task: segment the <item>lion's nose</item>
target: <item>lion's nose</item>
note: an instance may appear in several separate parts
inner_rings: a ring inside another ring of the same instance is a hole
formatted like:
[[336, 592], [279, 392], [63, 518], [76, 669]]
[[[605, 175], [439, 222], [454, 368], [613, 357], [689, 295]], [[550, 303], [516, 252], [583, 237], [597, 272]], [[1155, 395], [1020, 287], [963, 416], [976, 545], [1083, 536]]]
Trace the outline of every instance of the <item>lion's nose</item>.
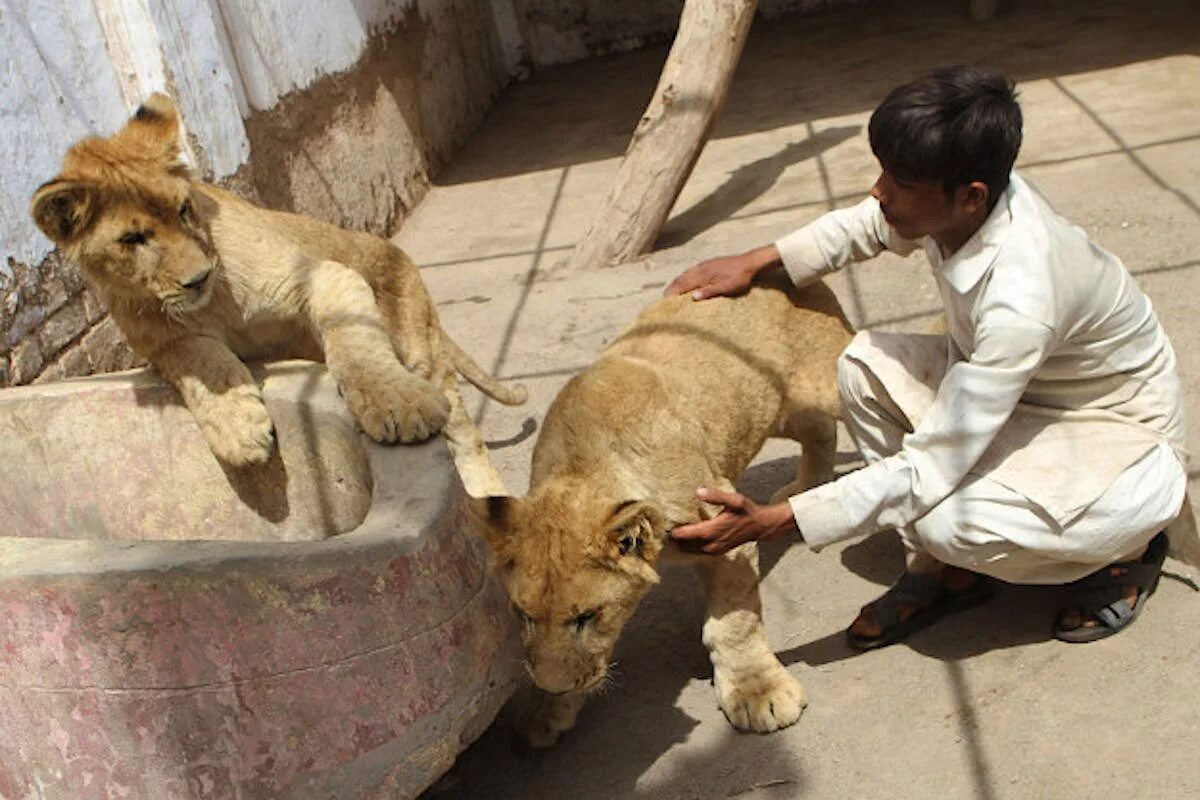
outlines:
[[200, 289], [209, 277], [211, 270], [206, 270], [195, 275], [181, 284], [184, 288], [192, 290]]

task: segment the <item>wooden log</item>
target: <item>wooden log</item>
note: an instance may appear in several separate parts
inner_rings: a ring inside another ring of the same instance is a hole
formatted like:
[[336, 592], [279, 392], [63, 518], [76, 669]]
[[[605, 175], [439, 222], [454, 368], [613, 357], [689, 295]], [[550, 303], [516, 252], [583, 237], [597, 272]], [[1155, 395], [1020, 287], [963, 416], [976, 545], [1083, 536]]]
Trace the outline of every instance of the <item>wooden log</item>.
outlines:
[[723, 104], [751, 24], [758, 0], [686, 0], [677, 32], [653, 96], [632, 137], [605, 202], [582, 239], [577, 244], [568, 263], [571, 269], [586, 269], [623, 263], [650, 251], [700, 153], [710, 129]]

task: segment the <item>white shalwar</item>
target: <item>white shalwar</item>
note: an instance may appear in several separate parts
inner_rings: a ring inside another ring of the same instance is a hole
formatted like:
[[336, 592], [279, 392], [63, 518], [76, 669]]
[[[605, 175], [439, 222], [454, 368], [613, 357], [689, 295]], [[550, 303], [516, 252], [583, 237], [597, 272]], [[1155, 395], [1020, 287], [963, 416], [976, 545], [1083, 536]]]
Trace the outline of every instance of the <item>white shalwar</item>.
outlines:
[[[1139, 551], [1159, 531], [1169, 526], [1173, 554], [1197, 565], [1200, 543], [1185, 494], [1187, 485], [1183, 404], [1173, 350], [1149, 302], [1122, 263], [1054, 212], [1016, 173], [980, 229], [948, 259], [930, 237], [922, 241], [944, 304], [948, 336], [868, 332], [858, 333], [839, 361], [839, 381], [848, 427], [868, 463], [864, 468], [789, 499], [801, 535], [813, 548], [891, 528], [899, 529], [909, 551], [909, 570], [920, 572], [948, 563], [1017, 583], [1066, 583]], [[798, 286], [887, 249], [907, 256], [919, 244], [898, 238], [873, 198], [831, 213], [776, 242], [787, 272]]]

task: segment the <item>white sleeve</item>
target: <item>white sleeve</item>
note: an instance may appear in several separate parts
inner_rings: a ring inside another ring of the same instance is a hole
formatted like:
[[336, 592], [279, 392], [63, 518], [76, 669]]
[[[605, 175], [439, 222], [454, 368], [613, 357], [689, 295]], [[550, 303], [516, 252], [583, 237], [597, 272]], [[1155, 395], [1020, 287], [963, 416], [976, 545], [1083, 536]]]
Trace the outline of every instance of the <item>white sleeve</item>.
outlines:
[[1003, 307], [985, 315], [977, 327], [975, 351], [969, 359], [952, 364], [939, 387], [934, 401], [915, 431], [905, 436], [899, 452], [832, 482], [790, 498], [790, 505], [804, 540], [815, 547], [885, 529], [902, 527], [915, 521], [951, 494], [988, 448], [1021, 399], [1031, 378], [1047, 359], [1055, 338], [1050, 327]]
[[785, 268], [794, 283], [801, 286], [841, 267], [850, 261], [860, 261], [875, 256], [885, 249], [906, 256], [918, 246], [915, 242], [901, 238], [886, 221], [876, 199], [869, 197], [855, 206], [829, 212], [807, 225], [775, 242]]

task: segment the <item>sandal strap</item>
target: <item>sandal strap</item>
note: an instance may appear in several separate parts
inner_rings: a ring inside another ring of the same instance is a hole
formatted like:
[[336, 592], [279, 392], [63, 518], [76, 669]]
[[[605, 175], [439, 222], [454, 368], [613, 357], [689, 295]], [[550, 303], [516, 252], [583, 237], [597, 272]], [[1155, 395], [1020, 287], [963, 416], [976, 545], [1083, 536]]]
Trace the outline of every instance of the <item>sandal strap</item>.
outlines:
[[[1160, 576], [1167, 546], [1166, 537], [1160, 533], [1151, 542], [1141, 559], [1111, 564], [1075, 582], [1066, 608], [1076, 609], [1085, 615], [1092, 617], [1111, 629], [1118, 630], [1126, 625], [1155, 587]], [[1125, 587], [1137, 587], [1136, 605], [1132, 605], [1125, 598]]]
[[1093, 613], [1094, 618], [1107, 627], [1114, 630], [1124, 627], [1134, 615], [1135, 609], [1125, 598], [1121, 598], [1116, 601], [1097, 609]]
[[877, 621], [882, 628], [886, 629], [900, 622], [899, 611], [900, 606], [907, 606], [917, 611], [931, 606], [944, 596], [946, 591], [938, 573], [913, 573], [905, 571], [896, 582], [871, 604], [875, 611]]

